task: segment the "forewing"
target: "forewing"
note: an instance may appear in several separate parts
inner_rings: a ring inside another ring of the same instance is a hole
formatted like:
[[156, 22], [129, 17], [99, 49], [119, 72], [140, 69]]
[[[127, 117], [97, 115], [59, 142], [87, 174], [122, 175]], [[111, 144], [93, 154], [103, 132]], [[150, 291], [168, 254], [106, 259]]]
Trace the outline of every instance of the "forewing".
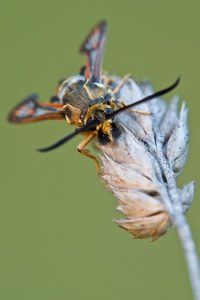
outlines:
[[106, 22], [102, 21], [95, 27], [92, 30], [82, 45], [80, 49], [81, 53], [87, 54], [86, 55], [87, 59], [86, 66], [86, 79], [91, 79], [96, 82], [100, 82], [101, 80], [101, 71], [102, 61], [105, 45], [107, 33], [107, 29]]
[[42, 103], [38, 102], [38, 96], [34, 94], [30, 96], [23, 101], [14, 108], [11, 112], [8, 118], [10, 122], [20, 124], [30, 123], [38, 121], [49, 120], [59, 120], [64, 119], [64, 115], [62, 109], [62, 105], [60, 104], [48, 103]]

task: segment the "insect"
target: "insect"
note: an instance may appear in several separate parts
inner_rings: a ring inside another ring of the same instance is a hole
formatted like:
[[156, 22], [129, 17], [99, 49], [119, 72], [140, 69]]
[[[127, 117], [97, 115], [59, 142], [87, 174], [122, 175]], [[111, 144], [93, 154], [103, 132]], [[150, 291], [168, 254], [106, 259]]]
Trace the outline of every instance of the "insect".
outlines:
[[[98, 172], [100, 172], [99, 164], [97, 158], [84, 148], [93, 140], [97, 138], [98, 142], [102, 144], [112, 143], [121, 136], [122, 129], [115, 119], [116, 115], [137, 105], [167, 93], [173, 89], [178, 85], [179, 79], [173, 84], [165, 89], [159, 91], [138, 101], [128, 105], [122, 100], [117, 98], [118, 92], [129, 77], [125, 76], [119, 84], [114, 88], [109, 87], [109, 77], [102, 72], [102, 62], [107, 33], [107, 29], [106, 22], [99, 22], [92, 30], [80, 48], [80, 52], [86, 55], [86, 65], [82, 69], [80, 74], [61, 81], [57, 89], [56, 95], [52, 97], [48, 103], [43, 103], [38, 101], [38, 96], [34, 94], [28, 97], [12, 110], [9, 116], [9, 121], [13, 123], [24, 124], [46, 120], [66, 120], [68, 124], [75, 125], [76, 129], [73, 132], [49, 147], [37, 150], [41, 152], [46, 152], [54, 149], [65, 143], [78, 134], [82, 134], [86, 136], [78, 146], [77, 148], [80, 153], [93, 159], [96, 165]], [[133, 110], [135, 113], [148, 114], [148, 113]]]

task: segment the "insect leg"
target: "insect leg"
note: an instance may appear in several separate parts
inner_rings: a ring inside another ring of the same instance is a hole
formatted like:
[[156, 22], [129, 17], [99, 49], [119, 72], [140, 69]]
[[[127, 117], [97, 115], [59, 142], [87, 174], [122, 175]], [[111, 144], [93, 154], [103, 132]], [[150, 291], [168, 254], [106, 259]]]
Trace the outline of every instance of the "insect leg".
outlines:
[[128, 74], [126, 75], [125, 75], [117, 86], [116, 86], [112, 92], [113, 95], [116, 95], [122, 87], [130, 77], [132, 75]]
[[[113, 95], [117, 94], [122, 87], [130, 77], [130, 74], [126, 74], [128, 75], [125, 75], [118, 85], [115, 88], [112, 92]], [[119, 108], [125, 107], [127, 104], [121, 99], [116, 99], [115, 101], [115, 105]], [[143, 112], [139, 110], [131, 109], [132, 112], [137, 113], [143, 115], [151, 115], [151, 113], [149, 112]]]
[[139, 110], [131, 109], [131, 112], [137, 113], [142, 115], [146, 115], [149, 116], [153, 114], [150, 112], [144, 112]]
[[[127, 103], [126, 105], [122, 99], [117, 99], [115, 102], [116, 106], [120, 108], [127, 106]], [[147, 116], [151, 115], [151, 112], [145, 112], [138, 110], [134, 109], [130, 109], [131, 112], [137, 113], [143, 115], [149, 115]]]
[[85, 149], [84, 149], [91, 140], [94, 139], [97, 133], [95, 132], [93, 132], [87, 136], [78, 146], [77, 148], [78, 152], [79, 152], [84, 155], [88, 157], [89, 157], [94, 160], [98, 173], [100, 173], [100, 168], [99, 163], [96, 157], [96, 156], [93, 155], [89, 153], [89, 150]]

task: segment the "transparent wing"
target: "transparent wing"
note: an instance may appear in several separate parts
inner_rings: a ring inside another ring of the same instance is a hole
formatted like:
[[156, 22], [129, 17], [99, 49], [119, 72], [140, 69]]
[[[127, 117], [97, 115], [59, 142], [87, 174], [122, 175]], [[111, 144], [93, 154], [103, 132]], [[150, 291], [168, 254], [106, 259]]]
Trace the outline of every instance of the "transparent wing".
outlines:
[[82, 45], [80, 49], [80, 52], [85, 54], [87, 58], [86, 67], [86, 71], [85, 73], [86, 79], [91, 79], [96, 82], [100, 82], [101, 80], [101, 72], [102, 62], [105, 45], [107, 33], [107, 29], [106, 22], [102, 21], [98, 25], [94, 27]]
[[28, 97], [16, 106], [11, 112], [8, 117], [9, 121], [13, 123], [23, 124], [46, 120], [59, 120], [64, 119], [64, 115], [62, 109], [63, 105], [61, 104], [49, 103], [42, 103], [38, 102], [38, 96], [34, 94]]

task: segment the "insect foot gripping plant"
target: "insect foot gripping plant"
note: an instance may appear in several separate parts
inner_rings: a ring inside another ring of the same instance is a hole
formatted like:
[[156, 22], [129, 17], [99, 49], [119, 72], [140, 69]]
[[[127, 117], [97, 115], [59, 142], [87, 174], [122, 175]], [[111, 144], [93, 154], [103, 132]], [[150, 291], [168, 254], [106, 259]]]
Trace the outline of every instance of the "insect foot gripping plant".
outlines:
[[[46, 120], [65, 120], [76, 127], [75, 131], [47, 148], [39, 149], [40, 152], [45, 152], [55, 149], [80, 133], [86, 136], [77, 148], [80, 153], [92, 159], [95, 163], [98, 172], [106, 185], [118, 199], [118, 210], [125, 215], [125, 219], [116, 221], [121, 227], [129, 231], [136, 238], [151, 238], [155, 240], [165, 233], [171, 225], [176, 226], [184, 251], [188, 266], [195, 299], [200, 300], [200, 274], [198, 257], [189, 227], [184, 216], [192, 202], [194, 190], [194, 182], [188, 184], [180, 190], [176, 185], [176, 178], [180, 173], [186, 160], [188, 143], [187, 110], [184, 103], [178, 117], [178, 101], [176, 96], [169, 106], [159, 98], [174, 89], [179, 84], [179, 79], [172, 85], [153, 94], [150, 84], [146, 83], [136, 83], [128, 76], [121, 78], [114, 76], [109, 76], [101, 71], [101, 67], [107, 32], [106, 23], [102, 21], [92, 30], [82, 45], [80, 51], [86, 55], [87, 59], [86, 66], [82, 68], [80, 74], [60, 81], [55, 95], [51, 98], [49, 103], [39, 102], [37, 95], [31, 95], [12, 110], [9, 116], [9, 121], [13, 123], [22, 124]], [[100, 156], [102, 163], [101, 169], [98, 159], [85, 148], [89, 143], [96, 139], [103, 154]]]

